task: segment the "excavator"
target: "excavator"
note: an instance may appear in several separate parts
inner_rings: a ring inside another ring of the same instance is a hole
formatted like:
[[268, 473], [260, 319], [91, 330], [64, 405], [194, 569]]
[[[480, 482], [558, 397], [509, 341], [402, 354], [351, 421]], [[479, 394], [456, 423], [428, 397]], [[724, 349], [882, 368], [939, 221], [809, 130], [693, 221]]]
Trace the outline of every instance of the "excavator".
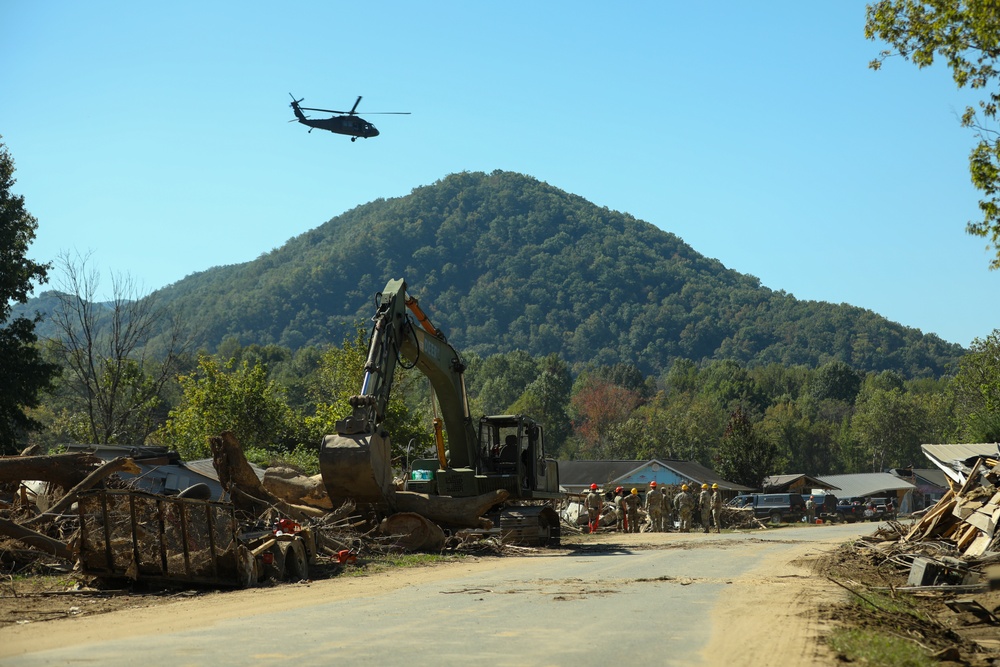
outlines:
[[324, 437], [320, 452], [320, 471], [330, 497], [369, 504], [382, 514], [395, 511], [390, 441], [384, 425], [396, 364], [416, 368], [428, 378], [442, 416], [433, 421], [437, 457], [409, 462], [410, 471], [403, 490], [434, 496], [468, 498], [504, 489], [509, 494], [498, 514], [502, 535], [523, 544], [550, 545], [559, 543], [559, 520], [551, 502], [560, 498], [557, 461], [545, 457], [542, 426], [525, 415], [484, 416], [474, 421], [470, 412], [464, 377], [465, 366], [460, 356], [424, 313], [415, 297], [408, 295], [404, 279], [391, 279], [378, 295], [360, 393], [348, 399], [353, 413], [336, 423], [337, 433]]

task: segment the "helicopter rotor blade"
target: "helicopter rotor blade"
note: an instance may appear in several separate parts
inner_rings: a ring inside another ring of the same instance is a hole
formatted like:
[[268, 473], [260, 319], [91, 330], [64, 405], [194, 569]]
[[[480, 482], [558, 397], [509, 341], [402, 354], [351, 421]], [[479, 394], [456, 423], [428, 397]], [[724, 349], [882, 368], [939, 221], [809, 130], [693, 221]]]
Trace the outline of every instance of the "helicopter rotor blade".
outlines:
[[365, 112], [365, 115], [411, 115], [411, 112]]
[[354, 105], [349, 113], [350, 115], [354, 115], [356, 111], [356, 109], [360, 102], [362, 98], [362, 96], [358, 96], [356, 101]]
[[307, 110], [323, 112], [329, 113], [344, 114], [350, 114], [350, 112], [335, 110], [314, 108], [300, 107], [303, 110]]

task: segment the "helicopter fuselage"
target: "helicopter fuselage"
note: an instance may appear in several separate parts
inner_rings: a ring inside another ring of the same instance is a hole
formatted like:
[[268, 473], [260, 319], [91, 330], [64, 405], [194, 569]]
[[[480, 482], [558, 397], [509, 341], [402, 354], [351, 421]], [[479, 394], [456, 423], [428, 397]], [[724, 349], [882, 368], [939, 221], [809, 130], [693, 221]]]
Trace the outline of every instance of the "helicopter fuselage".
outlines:
[[324, 130], [353, 137], [369, 138], [379, 136], [379, 131], [374, 125], [355, 115], [343, 115], [324, 119], [297, 118], [299, 122], [311, 128]]

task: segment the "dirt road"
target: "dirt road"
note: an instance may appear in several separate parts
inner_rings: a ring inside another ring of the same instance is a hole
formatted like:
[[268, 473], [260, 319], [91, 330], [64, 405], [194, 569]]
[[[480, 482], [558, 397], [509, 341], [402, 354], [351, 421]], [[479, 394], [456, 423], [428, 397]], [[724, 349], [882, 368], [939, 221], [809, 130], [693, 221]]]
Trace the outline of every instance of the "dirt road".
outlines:
[[726, 535], [658, 534], [584, 536], [574, 545], [533, 557], [480, 559], [434, 567], [398, 570], [362, 578], [343, 577], [308, 584], [225, 593], [151, 608], [0, 629], [0, 666], [96, 663], [107, 665], [156, 664], [187, 665], [220, 664], [297, 665], [330, 664], [334, 659], [356, 664], [404, 660], [411, 664], [459, 665], [478, 660], [497, 665], [551, 665], [616, 663], [623, 659], [654, 659], [658, 665], [826, 665], [835, 662], [815, 640], [821, 629], [818, 605], [841, 597], [840, 589], [809, 570], [808, 561], [853, 536], [872, 532], [874, 523], [840, 526], [804, 526]]

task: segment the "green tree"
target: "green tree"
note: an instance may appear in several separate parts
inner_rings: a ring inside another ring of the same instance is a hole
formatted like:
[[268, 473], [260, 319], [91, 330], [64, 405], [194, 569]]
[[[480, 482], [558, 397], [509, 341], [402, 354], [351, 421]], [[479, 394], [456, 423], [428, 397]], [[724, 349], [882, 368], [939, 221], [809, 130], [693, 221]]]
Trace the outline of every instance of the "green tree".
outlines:
[[853, 438], [861, 446], [867, 457], [870, 472], [882, 472], [887, 466], [908, 465], [920, 460], [920, 437], [926, 430], [924, 413], [910, 395], [895, 387], [887, 389], [874, 385], [869, 389], [863, 390], [859, 395], [851, 426]]
[[862, 376], [843, 361], [834, 361], [825, 364], [816, 370], [809, 383], [809, 391], [816, 400], [833, 399], [852, 403], [860, 389]]
[[983, 339], [975, 338], [968, 353], [959, 361], [959, 369], [951, 383], [951, 390], [954, 395], [960, 435], [971, 442], [1000, 442], [1000, 328]]
[[984, 94], [977, 108], [967, 107], [962, 116], [962, 125], [973, 129], [977, 140], [969, 159], [972, 182], [982, 194], [979, 204], [983, 219], [967, 223], [967, 233], [989, 239], [988, 246], [996, 253], [990, 263], [990, 269], [1000, 269], [1000, 134], [989, 126], [996, 121], [1000, 99], [997, 63], [1000, 56], [1000, 22], [995, 1], [990, 0], [883, 0], [867, 6], [865, 33], [866, 38], [883, 40], [891, 47], [870, 64], [873, 69], [879, 69], [887, 57], [897, 55], [921, 68], [932, 65], [937, 57], [943, 58], [952, 71], [954, 80], [959, 88], [984, 89]]
[[721, 476], [731, 481], [754, 488], [761, 488], [764, 478], [773, 473], [778, 452], [774, 444], [755, 432], [753, 425], [742, 408], [737, 408], [731, 415], [719, 448], [716, 469]]
[[35, 325], [40, 318], [12, 317], [12, 302], [24, 304], [35, 285], [46, 282], [48, 266], [34, 262], [25, 256], [35, 236], [38, 221], [25, 209], [23, 196], [12, 193], [14, 183], [14, 162], [4, 144], [0, 141], [0, 368], [4, 379], [0, 386], [0, 453], [16, 453], [18, 442], [23, 442], [26, 432], [40, 428], [40, 423], [27, 415], [26, 409], [38, 407], [40, 393], [50, 387], [52, 379], [58, 369], [43, 359], [36, 345]]
[[[363, 368], [368, 352], [368, 335], [363, 324], [357, 323], [354, 338], [345, 339], [340, 347], [330, 347], [320, 355], [315, 382], [309, 392], [315, 403], [314, 414], [305, 418], [309, 441], [319, 444], [325, 435], [336, 433], [336, 422], [351, 415], [352, 409], [347, 400], [361, 391], [364, 374]], [[430, 422], [420, 412], [410, 408], [404, 397], [411, 392], [411, 386], [423, 376], [397, 365], [383, 425], [389, 434], [394, 458], [402, 456], [411, 440], [415, 440], [416, 449], [410, 454], [432, 451], [433, 442]]]
[[552, 353], [540, 362], [542, 370], [538, 376], [511, 407], [512, 412], [530, 416], [543, 426], [546, 447], [550, 455], [557, 456], [561, 450], [573, 427], [568, 413], [572, 384], [572, 379], [567, 365], [556, 353]]
[[185, 458], [194, 459], [210, 455], [207, 438], [226, 430], [232, 431], [245, 450], [255, 449], [292, 451], [302, 442], [302, 432], [299, 419], [286, 404], [283, 390], [277, 383], [267, 380], [267, 370], [260, 364], [251, 366], [246, 360], [238, 366], [231, 360], [221, 364], [215, 356], [202, 355], [199, 359], [198, 369], [192, 374], [179, 377], [183, 393], [180, 405], [171, 411], [166, 424], [151, 437], [154, 441], [173, 447]]

